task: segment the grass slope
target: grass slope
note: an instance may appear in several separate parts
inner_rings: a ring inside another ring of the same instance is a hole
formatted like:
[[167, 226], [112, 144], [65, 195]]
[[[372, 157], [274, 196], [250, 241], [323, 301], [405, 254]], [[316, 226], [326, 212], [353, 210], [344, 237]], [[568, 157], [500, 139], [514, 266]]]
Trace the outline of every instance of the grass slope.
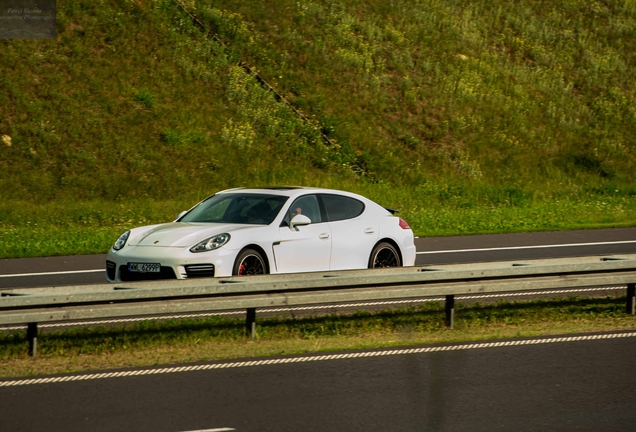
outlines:
[[[450, 0], [246, 1], [207, 0], [183, 2], [225, 45], [205, 36], [173, 0], [102, 1], [59, 0], [56, 40], [0, 40], [0, 257], [104, 252], [120, 231], [134, 225], [170, 220], [180, 211], [217, 189], [247, 185], [298, 184], [339, 188], [360, 192], [387, 206], [397, 207], [420, 236], [635, 225], [636, 221], [635, 150], [636, 1], [632, 0], [589, 2], [580, 0], [523, 2]], [[237, 65], [240, 61], [249, 65], [312, 121], [306, 123]]]

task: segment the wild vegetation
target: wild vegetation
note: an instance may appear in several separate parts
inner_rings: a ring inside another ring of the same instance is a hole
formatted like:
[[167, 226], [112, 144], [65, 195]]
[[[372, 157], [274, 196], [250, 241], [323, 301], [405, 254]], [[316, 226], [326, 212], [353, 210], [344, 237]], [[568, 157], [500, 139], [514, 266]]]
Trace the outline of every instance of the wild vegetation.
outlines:
[[[122, 230], [134, 225], [171, 220], [177, 213], [218, 189], [250, 185], [300, 184], [358, 191], [387, 206], [398, 208], [420, 236], [636, 225], [636, 87], [636, 0], [533, 0], [521, 2], [466, 0], [281, 0], [276, 2], [211, 0], [183, 1], [184, 7], [204, 24], [203, 32], [175, 0], [58, 0], [56, 40], [0, 40], [0, 257], [104, 252]], [[283, 97], [282, 101], [244, 67], [253, 69]]]

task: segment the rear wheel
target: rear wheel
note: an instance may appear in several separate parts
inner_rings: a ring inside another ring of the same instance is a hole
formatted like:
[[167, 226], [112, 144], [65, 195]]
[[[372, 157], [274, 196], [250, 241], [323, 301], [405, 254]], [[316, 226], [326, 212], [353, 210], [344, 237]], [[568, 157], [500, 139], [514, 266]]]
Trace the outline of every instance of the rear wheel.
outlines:
[[392, 244], [385, 242], [381, 242], [375, 246], [371, 254], [369, 262], [369, 268], [376, 268], [397, 267], [402, 266], [400, 256], [397, 250]]
[[262, 256], [258, 251], [251, 249], [244, 249], [238, 256], [235, 262], [233, 270], [233, 275], [238, 276], [242, 276], [264, 274], [268, 273], [264, 258]]

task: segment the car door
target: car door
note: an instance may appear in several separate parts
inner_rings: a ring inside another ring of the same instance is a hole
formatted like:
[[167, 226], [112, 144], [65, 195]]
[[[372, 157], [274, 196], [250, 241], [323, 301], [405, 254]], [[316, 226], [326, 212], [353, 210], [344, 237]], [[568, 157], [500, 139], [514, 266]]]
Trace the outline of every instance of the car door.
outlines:
[[359, 200], [346, 196], [331, 194], [320, 194], [325, 209], [332, 238], [330, 266], [330, 270], [359, 269], [368, 267], [368, 262], [371, 251], [379, 237], [379, 222], [365, 215], [365, 205]]
[[[280, 240], [274, 244], [274, 253], [277, 271], [283, 273], [319, 271], [325, 271], [329, 269], [331, 249], [331, 233], [328, 225], [323, 219], [318, 199], [314, 193], [297, 198], [290, 207], [279, 229]], [[310, 218], [311, 224], [299, 226], [292, 229], [290, 225], [291, 219], [297, 214], [302, 214]]]

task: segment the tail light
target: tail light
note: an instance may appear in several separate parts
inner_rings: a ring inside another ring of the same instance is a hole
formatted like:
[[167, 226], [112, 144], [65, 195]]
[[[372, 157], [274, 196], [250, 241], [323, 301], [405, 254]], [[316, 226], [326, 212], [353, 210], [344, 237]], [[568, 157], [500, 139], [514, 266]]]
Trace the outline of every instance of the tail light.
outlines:
[[403, 229], [407, 230], [411, 229], [409, 225], [404, 219], [400, 218], [399, 219], [399, 226]]

